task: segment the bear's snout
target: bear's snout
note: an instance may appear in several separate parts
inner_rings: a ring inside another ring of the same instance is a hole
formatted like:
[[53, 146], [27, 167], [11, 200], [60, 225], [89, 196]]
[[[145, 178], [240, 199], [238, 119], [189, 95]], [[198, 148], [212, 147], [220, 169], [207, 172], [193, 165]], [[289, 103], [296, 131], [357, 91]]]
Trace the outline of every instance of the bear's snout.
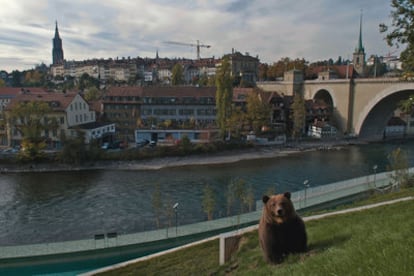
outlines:
[[276, 212], [278, 216], [283, 216], [284, 214], [284, 209], [282, 208], [278, 208]]
[[279, 210], [278, 208], [276, 212], [279, 216], [283, 216], [283, 212], [284, 214], [283, 209], [284, 208], [279, 208]]

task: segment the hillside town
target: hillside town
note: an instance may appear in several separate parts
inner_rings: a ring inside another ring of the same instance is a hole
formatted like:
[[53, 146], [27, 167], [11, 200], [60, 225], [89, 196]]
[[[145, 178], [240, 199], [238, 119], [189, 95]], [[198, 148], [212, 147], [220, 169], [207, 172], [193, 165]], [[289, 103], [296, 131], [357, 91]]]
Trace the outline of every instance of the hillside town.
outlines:
[[[67, 140], [82, 137], [85, 144], [95, 143], [104, 148], [112, 147], [119, 148], [149, 143], [168, 145], [176, 145], [185, 135], [194, 143], [206, 143], [220, 138], [217, 123], [216, 75], [224, 59], [229, 61], [232, 80], [232, 106], [246, 113], [251, 94], [269, 109], [268, 117], [261, 121], [260, 127], [249, 125], [239, 125], [236, 135], [229, 129], [225, 139], [237, 138], [267, 144], [284, 144], [294, 130], [293, 106], [296, 83], [306, 81], [347, 80], [363, 77], [375, 78], [396, 76], [400, 71], [401, 65], [397, 58], [390, 55], [385, 57], [372, 56], [366, 61], [361, 35], [351, 61], [339, 58], [335, 63], [331, 60], [307, 66], [305, 60], [291, 60], [286, 58], [282, 69], [281, 62], [270, 65], [261, 63], [258, 56], [254, 57], [247, 53], [243, 54], [234, 49], [221, 58], [200, 58], [200, 47], [209, 45], [197, 45], [197, 60], [161, 58], [157, 50], [154, 58], [129, 57], [72, 61], [65, 59], [57, 22], [56, 21], [52, 55], [53, 63], [49, 66], [42, 64], [31, 70], [23, 72], [0, 72], [0, 129], [0, 147], [10, 152], [21, 148], [24, 137], [22, 127], [29, 124], [30, 114], [23, 114], [16, 111], [21, 103], [41, 102], [47, 105], [46, 111], [40, 115], [38, 133], [48, 150], [60, 150]], [[305, 99], [305, 123], [299, 136], [342, 138], [353, 135], [339, 130], [332, 119], [333, 108], [331, 100], [322, 97], [318, 99]], [[383, 137], [402, 136], [413, 131], [401, 111], [390, 119]], [[281, 84], [281, 89], [265, 89], [262, 84], [270, 81]]]

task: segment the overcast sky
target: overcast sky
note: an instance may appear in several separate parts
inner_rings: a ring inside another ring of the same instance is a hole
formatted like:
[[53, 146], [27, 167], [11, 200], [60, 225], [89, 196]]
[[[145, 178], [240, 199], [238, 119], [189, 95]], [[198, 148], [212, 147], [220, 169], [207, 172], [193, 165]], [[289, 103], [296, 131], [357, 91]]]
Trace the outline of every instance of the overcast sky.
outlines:
[[304, 58], [309, 61], [343, 58], [351, 58], [358, 41], [360, 12], [363, 11], [363, 43], [367, 56], [373, 54], [384, 55], [396, 49], [387, 46], [377, 26], [381, 23], [390, 24], [390, 0], [227, 0], [31, 0], [0, 0], [0, 70], [7, 71], [29, 69], [42, 62], [48, 65], [52, 62], [52, 40], [57, 20], [66, 60], [82, 60], [96, 58], [147, 57], [154, 58], [158, 48], [160, 57], [177, 58], [175, 57], [196, 58], [196, 47], [166, 44], [166, 40], [196, 44], [198, 39], [201, 44], [211, 45], [211, 48], [201, 48], [201, 57], [220, 57], [231, 52], [232, 48], [240, 52], [259, 57], [260, 61], [270, 64], [284, 57], [295, 58]]

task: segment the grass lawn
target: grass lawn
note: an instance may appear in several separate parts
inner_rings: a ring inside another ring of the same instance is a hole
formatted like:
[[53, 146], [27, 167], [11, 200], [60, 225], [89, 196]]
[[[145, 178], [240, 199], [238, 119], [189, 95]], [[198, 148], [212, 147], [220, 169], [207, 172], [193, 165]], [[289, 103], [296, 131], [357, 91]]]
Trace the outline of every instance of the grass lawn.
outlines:
[[[99, 275], [254, 275], [398, 275], [414, 275], [414, 200], [367, 210], [306, 222], [308, 237], [309, 252], [302, 254], [289, 256], [283, 263], [276, 265], [268, 265], [263, 260], [256, 231], [247, 234], [242, 237], [239, 250], [228, 263], [220, 267], [218, 263], [219, 255], [219, 244], [218, 240], [213, 241], [184, 250], [166, 255], [110, 272], [103, 273]], [[409, 189], [408, 194], [413, 195], [413, 189]], [[377, 196], [373, 201], [380, 201]]]

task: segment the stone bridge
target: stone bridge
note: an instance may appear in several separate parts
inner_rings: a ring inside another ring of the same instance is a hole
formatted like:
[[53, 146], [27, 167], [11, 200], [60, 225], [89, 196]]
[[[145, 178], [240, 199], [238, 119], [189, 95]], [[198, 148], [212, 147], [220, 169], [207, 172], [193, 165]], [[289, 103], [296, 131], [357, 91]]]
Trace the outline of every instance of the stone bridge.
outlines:
[[414, 95], [414, 81], [404, 81], [398, 78], [342, 79], [335, 79], [327, 80], [323, 79], [304, 81], [303, 76], [296, 71], [285, 74], [284, 81], [266, 82], [260, 82], [256, 85], [266, 91], [278, 92], [283, 95], [292, 95], [296, 92], [302, 93], [306, 99], [322, 99], [333, 108], [333, 117], [332, 124], [336, 126], [340, 132], [344, 133], [355, 134], [362, 138], [379, 139], [383, 137], [384, 130], [387, 123], [397, 108], [399, 101], [406, 99], [411, 95]]

